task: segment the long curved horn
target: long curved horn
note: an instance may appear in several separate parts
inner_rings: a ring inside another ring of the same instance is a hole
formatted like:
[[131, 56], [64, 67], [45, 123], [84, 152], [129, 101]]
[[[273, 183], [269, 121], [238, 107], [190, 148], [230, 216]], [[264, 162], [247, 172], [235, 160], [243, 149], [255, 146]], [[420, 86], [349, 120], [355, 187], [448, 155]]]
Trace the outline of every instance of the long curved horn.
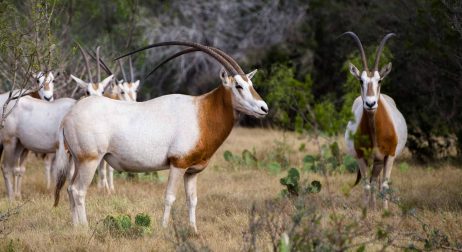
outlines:
[[195, 48], [190, 48], [183, 50], [179, 52], [178, 52], [164, 60], [155, 67], [149, 74], [145, 76], [145, 80], [159, 68], [166, 63], [171, 60], [184, 54], [200, 51], [199, 49]]
[[126, 75], [121, 61], [122, 60], [118, 59], [118, 63], [120, 68], [122, 72], [124, 82], [125, 81], [127, 81]]
[[130, 55], [129, 57], [129, 63], [130, 77], [130, 81], [133, 82], [134, 82], [134, 73], [132, 63], [132, 59]]
[[359, 38], [354, 32], [349, 31], [344, 33], [340, 36], [340, 37], [344, 35], [349, 35], [354, 38], [354, 39], [356, 42], [361, 54], [361, 57], [363, 65], [365, 71], [368, 71], [368, 68], [367, 61], [364, 49], [361, 42]]
[[144, 50], [156, 47], [173, 45], [177, 45], [193, 47], [198, 49], [206, 53], [211, 56], [215, 59], [222, 65], [223, 65], [228, 72], [233, 75], [237, 75], [238, 73], [236, 69], [224, 58], [218, 53], [210, 48], [211, 47], [204, 46], [196, 43], [190, 42], [174, 41], [170, 41], [168, 42], [163, 42], [149, 45], [145, 47], [136, 50], [121, 56], [115, 59], [116, 60], [133, 54]]
[[[101, 56], [99, 60], [100, 65], [103, 69], [108, 75], [112, 75], [113, 73], [109, 68], [102, 58]], [[89, 54], [92, 59], [96, 61], [97, 61], [96, 57], [92, 54], [91, 53]], [[92, 52], [94, 53], [93, 50]]]
[[100, 63], [100, 47], [99, 45], [96, 49], [96, 55], [97, 71], [97, 78], [99, 84], [101, 82], [101, 78]]
[[392, 37], [397, 35], [394, 33], [390, 33], [386, 35], [385, 35], [380, 44], [377, 50], [374, 66], [374, 71], [378, 71], [378, 68], [380, 60], [381, 55], [383, 51], [384, 46], [387, 40]]
[[84, 59], [86, 66], [85, 64], [87, 71], [87, 72], [89, 76], [90, 82], [93, 82], [92, 75], [90, 69], [88, 57], [83, 49], [80, 44], [81, 43], [77, 43], [77, 44], [82, 55]]

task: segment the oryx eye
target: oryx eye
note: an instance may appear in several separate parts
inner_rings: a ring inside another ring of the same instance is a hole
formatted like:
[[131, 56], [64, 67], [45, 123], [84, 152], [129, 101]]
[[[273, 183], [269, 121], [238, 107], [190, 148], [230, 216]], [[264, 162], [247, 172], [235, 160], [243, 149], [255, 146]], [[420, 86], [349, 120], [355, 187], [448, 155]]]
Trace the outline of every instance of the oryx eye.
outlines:
[[378, 81], [379, 85], [382, 81], [380, 78]]
[[124, 94], [126, 93], [123, 91], [121, 91], [122, 96]]
[[37, 83], [40, 83], [39, 79], [38, 81], [37, 79]]
[[87, 89], [86, 93], [89, 97], [90, 93]]
[[239, 85], [236, 85], [236, 88], [239, 89], [243, 89], [243, 87]]

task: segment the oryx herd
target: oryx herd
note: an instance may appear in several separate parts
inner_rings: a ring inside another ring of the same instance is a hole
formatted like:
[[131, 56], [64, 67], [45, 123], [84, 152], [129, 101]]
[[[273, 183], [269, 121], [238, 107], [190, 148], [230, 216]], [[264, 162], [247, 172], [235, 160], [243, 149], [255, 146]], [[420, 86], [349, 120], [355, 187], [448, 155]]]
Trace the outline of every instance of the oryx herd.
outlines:
[[[210, 92], [199, 96], [172, 94], [141, 102], [136, 102], [139, 83], [135, 78], [130, 57], [130, 80], [126, 76], [122, 66], [123, 80], [115, 80], [113, 73], [100, 57], [100, 47], [96, 48], [96, 57], [79, 46], [88, 74], [88, 82], [73, 75], [70, 76], [86, 92], [86, 97], [79, 100], [68, 98], [53, 99], [54, 76], [52, 72], [41, 72], [35, 75], [38, 91], [20, 98], [5, 121], [4, 126], [0, 131], [1, 149], [3, 156], [2, 171], [9, 200], [21, 196], [21, 180], [25, 173], [25, 161], [29, 151], [47, 154], [47, 181], [56, 180], [55, 206], [59, 203], [60, 192], [65, 183], [69, 183], [67, 190], [74, 224], [87, 224], [85, 205], [86, 194], [97, 169], [99, 176], [98, 186], [112, 192], [114, 188], [112, 171], [147, 172], [169, 169], [162, 224], [167, 227], [171, 208], [176, 198], [176, 193], [180, 180], [184, 181], [190, 224], [196, 232], [197, 175], [206, 168], [212, 156], [225, 140], [233, 128], [238, 112], [260, 118], [265, 117], [269, 111], [268, 106], [256, 91], [252, 82], [256, 70], [246, 74], [235, 60], [220, 49], [191, 42], [170, 41], [150, 45], [125, 55], [120, 58], [151, 48], [165, 46], [180, 46], [184, 49], [163, 61], [159, 66], [170, 60], [186, 53], [197, 52], [205, 53], [222, 66], [220, 74], [221, 84]], [[379, 174], [383, 170], [382, 190], [387, 189], [393, 162], [403, 149], [406, 141], [407, 131], [405, 120], [390, 97], [380, 93], [380, 81], [391, 71], [391, 63], [378, 71], [380, 57], [385, 43], [393, 34], [386, 35], [378, 47], [374, 68], [370, 72], [362, 45], [355, 33], [347, 32], [358, 43], [363, 63], [363, 71], [359, 71], [354, 65], [350, 64], [350, 71], [360, 82], [361, 94], [355, 101], [352, 108], [355, 118], [348, 124], [346, 134], [347, 150], [358, 159], [359, 166], [358, 177], [362, 182], [372, 206], [375, 202], [374, 192]], [[372, 148], [373, 166], [371, 178], [367, 180], [368, 160], [364, 148]], [[95, 60], [97, 81], [94, 80], [89, 62], [89, 55]], [[366, 136], [370, 141], [356, 141], [352, 135]], [[10, 93], [0, 94], [0, 102], [4, 104]], [[109, 77], [101, 79], [101, 67]]]

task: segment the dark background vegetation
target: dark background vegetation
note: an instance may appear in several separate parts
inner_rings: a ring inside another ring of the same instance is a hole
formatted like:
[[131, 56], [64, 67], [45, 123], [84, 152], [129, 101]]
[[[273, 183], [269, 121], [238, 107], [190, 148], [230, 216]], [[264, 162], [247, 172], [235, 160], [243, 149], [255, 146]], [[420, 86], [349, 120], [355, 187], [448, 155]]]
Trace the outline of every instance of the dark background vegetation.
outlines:
[[[30, 32], [39, 21], [33, 19], [37, 7], [51, 16], [47, 24], [50, 29], [43, 35], [49, 40], [41, 40], [47, 46], [54, 45], [52, 68], [62, 71], [65, 77], [83, 67], [83, 62], [76, 47], [76, 40], [91, 49], [101, 44], [104, 59], [115, 67], [111, 59], [120, 54], [151, 43], [172, 40], [188, 40], [219, 47], [237, 59], [247, 72], [257, 68], [261, 71], [254, 82], [257, 89], [270, 105], [271, 114], [263, 123], [246, 117], [241, 119], [242, 124], [258, 126], [276, 126], [291, 130], [309, 130], [315, 126], [330, 134], [342, 134], [354, 96], [359, 94], [359, 87], [347, 72], [346, 63], [351, 60], [359, 67], [358, 50], [350, 37], [337, 37], [349, 29], [359, 35], [372, 62], [378, 42], [386, 33], [395, 32], [397, 36], [388, 42], [382, 64], [393, 61], [393, 70], [383, 85], [382, 92], [392, 96], [408, 122], [410, 134], [408, 146], [418, 159], [425, 161], [460, 156], [462, 144], [462, 103], [458, 100], [462, 91], [462, 2], [448, 0], [336, 1], [332, 0], [290, 1], [232, 1], [220, 0], [198, 1], [119, 0], [115, 1], [71, 0], [16, 1], [2, 0], [0, 6], [0, 33], [3, 88], [6, 92], [13, 76], [6, 70], [11, 64], [11, 49], [21, 44], [12, 40], [17, 34]], [[135, 75], [143, 81], [139, 101], [171, 93], [201, 94], [217, 86], [219, 67], [213, 60], [200, 53], [184, 56], [168, 64], [145, 81], [144, 76], [161, 60], [181, 48], [162, 48], [140, 53], [134, 57]], [[71, 85], [71, 88], [57, 88], [64, 97], [75, 84], [62, 77], [59, 85]], [[314, 125], [299, 113], [316, 113], [320, 125]]]

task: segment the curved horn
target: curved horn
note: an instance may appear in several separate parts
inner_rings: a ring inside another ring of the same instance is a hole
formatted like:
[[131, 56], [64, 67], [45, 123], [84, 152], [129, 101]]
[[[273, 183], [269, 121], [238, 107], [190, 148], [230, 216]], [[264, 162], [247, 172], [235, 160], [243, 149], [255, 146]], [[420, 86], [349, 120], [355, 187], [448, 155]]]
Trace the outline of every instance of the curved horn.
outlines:
[[392, 37], [397, 35], [394, 33], [390, 33], [385, 36], [384, 37], [380, 43], [380, 44], [377, 50], [374, 66], [374, 71], [377, 71], [380, 60], [381, 55], [383, 51], [384, 46], [387, 40]]
[[[99, 60], [100, 65], [103, 69], [108, 75], [112, 75], [113, 74], [112, 72], [102, 58], [101, 56]], [[92, 54], [89, 54], [92, 59], [96, 61], [97, 61], [96, 57]], [[93, 50], [92, 52], [94, 53]]]
[[195, 48], [190, 48], [183, 50], [179, 52], [178, 52], [164, 60], [155, 67], [149, 74], [145, 76], [145, 80], [159, 68], [166, 63], [171, 60], [184, 54], [190, 53], [193, 52], [200, 51], [199, 49]]
[[87, 72], [89, 76], [90, 82], [93, 82], [92, 75], [90, 70], [88, 58], [85, 52], [81, 46], [80, 43], [77, 43], [77, 44], [82, 55], [84, 59], [86, 68], [87, 70]]
[[172, 45], [179, 45], [193, 47], [198, 49], [206, 53], [211, 56], [215, 59], [222, 65], [226, 68], [225, 69], [233, 75], [237, 75], [238, 74], [235, 68], [224, 58], [218, 53], [210, 48], [196, 43], [190, 42], [175, 41], [171, 41], [169, 42], [163, 42], [149, 45], [145, 47], [136, 50], [121, 56], [115, 59], [116, 60], [133, 54], [144, 50], [156, 47]]
[[365, 71], [368, 71], [368, 68], [367, 61], [364, 49], [361, 42], [359, 38], [354, 32], [349, 31], [344, 33], [340, 36], [340, 37], [344, 35], [349, 35], [354, 38], [360, 51], [361, 55], [361, 57], [363, 65]]
[[131, 78], [130, 81], [133, 82], [134, 82], [134, 75], [132, 63], [132, 59], [130, 55], [129, 58], [129, 62], [130, 78]]
[[120, 59], [118, 60], [119, 66], [122, 72], [124, 82], [125, 81], [127, 81], [126, 75], [121, 61]]
[[101, 82], [101, 78], [100, 63], [100, 57], [99, 50], [100, 52], [100, 47], [99, 45], [96, 49], [96, 55], [97, 71], [97, 79], [99, 84]]

